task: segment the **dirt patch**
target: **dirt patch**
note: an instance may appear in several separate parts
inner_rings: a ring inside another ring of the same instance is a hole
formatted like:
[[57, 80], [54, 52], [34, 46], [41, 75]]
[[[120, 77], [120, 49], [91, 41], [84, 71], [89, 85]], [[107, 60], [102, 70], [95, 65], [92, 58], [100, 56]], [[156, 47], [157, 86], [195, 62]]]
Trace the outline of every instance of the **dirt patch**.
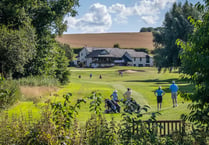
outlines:
[[119, 74], [120, 72], [127, 73], [131, 73], [142, 72], [146, 72], [143, 70], [118, 70]]
[[50, 94], [57, 91], [58, 89], [59, 88], [53, 87], [49, 87], [43, 86], [39, 87], [37, 86], [33, 87], [25, 86], [21, 86], [20, 89], [22, 94], [26, 97], [39, 97], [47, 95], [51, 95]]

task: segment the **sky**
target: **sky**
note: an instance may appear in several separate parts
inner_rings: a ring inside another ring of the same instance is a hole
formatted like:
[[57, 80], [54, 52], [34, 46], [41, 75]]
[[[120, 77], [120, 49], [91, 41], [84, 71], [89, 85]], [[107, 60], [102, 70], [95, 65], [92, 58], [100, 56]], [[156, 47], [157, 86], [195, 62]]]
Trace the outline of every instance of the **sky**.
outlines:
[[[158, 27], [162, 26], [165, 14], [171, 9], [174, 2], [183, 2], [184, 4], [185, 0], [79, 0], [80, 6], [76, 8], [78, 13], [76, 17], [66, 16], [65, 19], [67, 22], [67, 27], [68, 25], [67, 32], [64, 34], [97, 33], [132, 32], [139, 32], [142, 27]], [[187, 0], [195, 4], [199, 0]]]

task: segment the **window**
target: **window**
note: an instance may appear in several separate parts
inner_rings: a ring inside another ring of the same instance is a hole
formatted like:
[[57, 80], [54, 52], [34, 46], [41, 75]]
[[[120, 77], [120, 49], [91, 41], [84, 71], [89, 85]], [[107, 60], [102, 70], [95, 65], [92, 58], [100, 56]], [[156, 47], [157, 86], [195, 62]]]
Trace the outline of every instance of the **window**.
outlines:
[[146, 63], [150, 63], [150, 59], [149, 55], [146, 55]]
[[140, 56], [140, 61], [142, 61], [142, 58]]

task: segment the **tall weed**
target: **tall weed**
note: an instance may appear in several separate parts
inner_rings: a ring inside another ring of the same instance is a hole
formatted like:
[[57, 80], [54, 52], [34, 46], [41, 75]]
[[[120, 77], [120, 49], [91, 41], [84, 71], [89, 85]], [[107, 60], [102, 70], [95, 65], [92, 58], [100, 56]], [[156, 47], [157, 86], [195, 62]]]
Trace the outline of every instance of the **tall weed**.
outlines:
[[15, 80], [19, 85], [24, 86], [58, 86], [60, 85], [59, 81], [55, 78], [50, 76], [30, 76], [28, 77], [23, 78], [16, 80]]

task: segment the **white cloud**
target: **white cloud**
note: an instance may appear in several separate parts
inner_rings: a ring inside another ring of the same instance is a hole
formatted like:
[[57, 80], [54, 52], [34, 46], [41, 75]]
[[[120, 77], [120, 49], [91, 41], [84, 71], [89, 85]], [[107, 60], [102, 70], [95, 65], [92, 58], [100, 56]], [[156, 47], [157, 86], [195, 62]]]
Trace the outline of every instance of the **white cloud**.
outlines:
[[68, 23], [68, 27], [72, 29], [75, 29], [80, 30], [83, 32], [104, 32], [110, 28], [112, 24], [112, 22], [111, 15], [108, 13], [107, 8], [106, 6], [98, 3], [95, 3], [90, 7], [89, 12], [84, 15], [80, 18], [77, 19], [73, 17], [68, 17], [67, 19]]
[[155, 6], [159, 8], [160, 9], [164, 9], [165, 7], [169, 7], [175, 2], [177, 1], [175, 0], [154, 0], [154, 2]]
[[116, 16], [114, 20], [116, 21], [114, 22], [121, 23], [127, 23], [127, 19], [129, 15], [130, 16], [133, 15], [133, 11], [134, 12], [132, 8], [133, 7], [127, 7], [123, 4], [117, 3], [113, 5], [108, 9], [110, 13], [116, 14]]
[[142, 16], [141, 18], [145, 23], [150, 24], [155, 24], [158, 19], [158, 17], [156, 16]]
[[114, 22], [119, 23], [128, 23], [129, 21], [129, 17], [135, 17], [136, 21], [142, 21], [147, 24], [150, 25], [154, 24], [158, 21], [162, 11], [171, 7], [173, 3], [177, 1], [178, 0], [138, 0], [138, 2], [134, 5], [129, 7], [124, 4], [118, 3], [112, 5], [108, 7], [105, 5], [98, 3], [91, 5], [88, 12], [79, 18], [68, 17], [67, 19], [68, 21], [68, 25], [69, 29], [80, 30], [78, 31], [87, 32], [105, 32], [109, 30], [111, 28], [112, 24], [112, 18], [114, 18]]
[[110, 13], [117, 13], [115, 20], [116, 22], [120, 23], [126, 21], [127, 21], [129, 16], [138, 16], [138, 20], [139, 19], [145, 20], [143, 21], [148, 24], [153, 24], [158, 20], [161, 10], [171, 6], [176, 0], [139, 0], [135, 5], [131, 7], [127, 7], [123, 4], [117, 3], [113, 5], [109, 8]]

